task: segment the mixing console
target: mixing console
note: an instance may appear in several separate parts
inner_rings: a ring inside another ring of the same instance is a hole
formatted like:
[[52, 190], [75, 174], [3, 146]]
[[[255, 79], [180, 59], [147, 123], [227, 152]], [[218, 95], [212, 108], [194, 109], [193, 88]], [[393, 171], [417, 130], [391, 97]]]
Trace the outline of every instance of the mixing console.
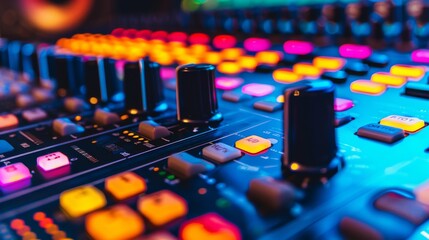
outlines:
[[390, 48], [379, 50], [364, 44], [351, 43], [323, 46], [297, 38], [280, 40], [262, 36], [242, 38], [227, 34], [209, 35], [201, 32], [193, 33], [127, 29], [118, 28], [107, 34], [76, 34], [69, 38], [61, 38], [53, 45], [1, 39], [0, 47], [0, 239], [139, 239], [228, 240], [251, 239], [429, 239], [429, 183], [426, 171], [429, 167], [429, 88], [428, 79], [429, 49], [421, 48], [405, 53]]

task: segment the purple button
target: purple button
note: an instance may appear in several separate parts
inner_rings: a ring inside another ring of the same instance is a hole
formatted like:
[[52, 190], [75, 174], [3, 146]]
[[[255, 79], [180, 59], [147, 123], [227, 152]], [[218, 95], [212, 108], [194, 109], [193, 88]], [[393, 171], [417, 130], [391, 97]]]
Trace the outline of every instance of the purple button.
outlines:
[[242, 92], [249, 95], [257, 97], [260, 97], [265, 96], [273, 92], [275, 88], [275, 87], [271, 85], [264, 84], [250, 83], [252, 84], [248, 84], [242, 87]]
[[341, 98], [335, 98], [334, 105], [334, 110], [337, 111], [344, 111], [349, 109], [353, 107], [354, 105], [352, 100], [345, 99]]
[[217, 89], [226, 90], [231, 90], [236, 88], [240, 86], [244, 81], [242, 78], [230, 77], [218, 77], [215, 82], [216, 86]]
[[412, 52], [411, 57], [412, 61], [418, 63], [429, 63], [429, 49], [419, 49]]

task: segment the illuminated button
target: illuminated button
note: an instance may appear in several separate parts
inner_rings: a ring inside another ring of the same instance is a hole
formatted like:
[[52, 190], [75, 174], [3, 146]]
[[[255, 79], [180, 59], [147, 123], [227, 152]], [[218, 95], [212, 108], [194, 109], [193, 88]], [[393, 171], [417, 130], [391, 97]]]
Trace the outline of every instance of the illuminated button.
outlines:
[[221, 73], [227, 74], [231, 74], [232, 75], [240, 73], [242, 70], [242, 69], [238, 63], [234, 62], [222, 62], [217, 66], [217, 70]]
[[262, 51], [255, 54], [257, 55], [255, 55], [257, 62], [260, 64], [269, 64], [274, 65], [278, 63], [283, 57], [283, 55], [281, 52], [275, 51]]
[[371, 77], [371, 81], [379, 83], [397, 87], [401, 86], [406, 83], [406, 78], [401, 76], [393, 75], [389, 73], [383, 72], [377, 72], [379, 73], [374, 73]]
[[368, 58], [371, 55], [372, 51], [370, 47], [369, 46], [352, 44], [345, 44], [341, 46], [340, 45], [339, 52], [340, 56], [349, 58], [362, 59]]
[[194, 44], [189, 46], [189, 51], [190, 53], [195, 55], [198, 56], [203, 54], [210, 50], [210, 47], [206, 45], [200, 44]]
[[85, 227], [88, 233], [93, 239], [100, 240], [104, 240], [131, 239], [135, 239], [144, 232], [145, 228], [144, 223], [140, 216], [134, 211], [126, 205], [117, 205], [107, 209], [98, 211], [90, 214], [86, 217], [85, 222]]
[[208, 51], [210, 52], [206, 52], [203, 56], [203, 58], [202, 62], [211, 64], [215, 65], [219, 64], [222, 60], [222, 57], [220, 53], [218, 52]]
[[168, 190], [163, 190], [141, 197], [138, 202], [138, 208], [142, 215], [146, 217], [154, 226], [161, 226], [170, 222], [176, 219], [183, 217], [187, 214], [188, 210], [187, 204], [185, 199], [178, 195]]
[[229, 222], [217, 214], [215, 213], [208, 213], [192, 219], [184, 223], [180, 228], [180, 239], [185, 240], [199, 240], [203, 239], [212, 240], [240, 240], [242, 239], [240, 231], [237, 226]]
[[412, 52], [411, 57], [412, 61], [418, 63], [429, 63], [429, 49], [417, 49]]
[[242, 78], [230, 77], [218, 77], [217, 79], [216, 77], [215, 84], [217, 89], [226, 90], [231, 90], [236, 88], [240, 86], [244, 81]]
[[210, 42], [210, 38], [207, 34], [201, 33], [194, 33], [189, 36], [188, 40], [190, 44], [208, 44]]
[[110, 112], [110, 111], [103, 109], [102, 109], [99, 108], [95, 110], [94, 115], [94, 121], [98, 124], [102, 126], [104, 126], [116, 123], [120, 121], [118, 114]]
[[293, 40], [289, 40], [284, 43], [283, 48], [284, 49], [286, 53], [290, 54], [301, 55], [305, 55], [310, 54], [313, 50], [313, 46], [311, 43], [303, 41]]
[[250, 70], [250, 71], [255, 69], [257, 67], [258, 63], [255, 57], [253, 56], [240, 56], [239, 58], [238, 56], [237, 62], [243, 69]]
[[245, 40], [243, 44], [245, 49], [248, 51], [255, 52], [263, 51], [267, 50], [271, 47], [271, 43], [269, 39], [261, 38], [249, 38]]
[[5, 140], [0, 140], [0, 154], [1, 154], [15, 150], [14, 149], [14, 148], [10, 143]]
[[139, 133], [140, 133], [145, 136], [152, 140], [154, 140], [169, 136], [172, 133], [164, 126], [162, 126], [152, 120], [146, 120], [148, 121], [144, 121], [140, 122], [138, 129]]
[[71, 121], [70, 119], [66, 118], [58, 118], [53, 121], [53, 130], [58, 134], [61, 136], [64, 136], [72, 134], [84, 132], [84, 128], [81, 126], [72, 122]]
[[65, 191], [60, 194], [60, 205], [65, 212], [70, 216], [74, 218], [79, 217], [93, 211], [101, 208], [106, 205], [106, 200], [104, 194], [99, 190], [93, 186], [89, 185], [84, 185]]
[[152, 32], [150, 37], [152, 38], [150, 39], [159, 40], [166, 40], [168, 36], [168, 32], [164, 31], [154, 31], [156, 32]]
[[43, 110], [39, 108], [33, 108], [35, 109], [25, 110], [22, 112], [22, 116], [26, 121], [31, 122], [39, 121], [44, 119], [47, 118], [47, 113]]
[[395, 115], [391, 115], [382, 119], [381, 118], [380, 124], [382, 125], [394, 127], [402, 129], [409, 132], [414, 132], [424, 127], [425, 125], [424, 121], [418, 118]]
[[267, 149], [271, 147], [271, 142], [267, 139], [265, 139], [255, 135], [253, 135], [242, 139], [235, 142], [235, 147], [246, 152], [253, 154], [258, 153]]
[[55, 152], [53, 153], [48, 154], [38, 157], [37, 158], [37, 166], [44, 171], [50, 171], [66, 166], [70, 165], [70, 162], [68, 157], [62, 153], [60, 152]]
[[13, 114], [8, 114], [4, 115], [0, 115], [0, 131], [3, 130], [13, 128], [17, 126], [19, 122], [18, 123], [18, 118]]
[[127, 172], [109, 177], [105, 181], [105, 189], [111, 194], [118, 200], [122, 200], [136, 195], [142, 193], [146, 191], [146, 184], [145, 180], [136, 174], [132, 172]]
[[425, 68], [423, 67], [407, 65], [403, 65], [397, 64], [398, 65], [393, 65], [390, 69], [390, 73], [394, 75], [406, 77], [410, 78], [412, 80], [418, 80], [422, 78], [425, 74]]
[[293, 65], [293, 71], [295, 74], [305, 76], [311, 78], [318, 78], [323, 72], [322, 70], [315, 66], [309, 63], [296, 63], [298, 64]]
[[189, 178], [194, 176], [200, 173], [212, 170], [216, 167], [211, 163], [199, 158], [197, 158], [185, 152], [181, 152], [179, 153], [173, 154], [168, 157], [168, 169], [175, 174], [181, 177], [185, 178]]
[[251, 96], [260, 97], [265, 96], [272, 93], [275, 89], [275, 87], [271, 85], [254, 83], [250, 83], [252, 84], [248, 84], [242, 87], [242, 92], [246, 94]]
[[219, 49], [231, 48], [235, 46], [237, 42], [236, 38], [234, 36], [228, 35], [219, 35], [213, 38], [213, 46]]
[[349, 109], [353, 107], [354, 105], [352, 100], [345, 99], [341, 98], [335, 98], [334, 105], [334, 110], [337, 111], [344, 111]]
[[165, 80], [171, 79], [176, 77], [176, 72], [174, 68], [164, 67], [163, 66], [160, 70], [160, 74], [162, 79]]
[[178, 240], [177, 238], [170, 233], [168, 232], [162, 231], [160, 232], [156, 232], [143, 237], [144, 238], [138, 238], [141, 240]]
[[341, 69], [344, 65], [345, 64], [345, 60], [341, 58], [329, 57], [319, 56], [321, 57], [315, 57], [313, 60], [313, 65], [318, 68], [328, 70], [333, 71]]
[[290, 69], [282, 68], [280, 69], [278, 69], [273, 72], [273, 77], [275, 81], [282, 83], [291, 83], [296, 82], [302, 79], [302, 76], [297, 74]]
[[352, 82], [350, 86], [351, 91], [355, 92], [368, 94], [373, 95], [379, 95], [383, 93], [386, 89], [386, 85], [369, 81], [367, 80], [357, 80], [353, 82]]
[[234, 159], [241, 157], [241, 151], [235, 148], [223, 143], [217, 143], [210, 145], [203, 148], [202, 151], [203, 156], [209, 159], [213, 160], [218, 163], [225, 163]]
[[10, 165], [5, 166], [0, 168], [0, 186], [3, 187], [7, 187], [13, 185], [18, 184], [21, 182], [25, 182], [30, 179], [31, 179], [32, 176], [28, 168], [22, 163], [18, 162]]
[[173, 32], [168, 35], [168, 40], [174, 42], [186, 42], [187, 38], [188, 37], [186, 33], [182, 32]]
[[228, 48], [221, 50], [221, 52], [220, 53], [224, 60], [235, 60], [239, 57], [245, 54], [245, 51], [243, 49], [239, 48]]

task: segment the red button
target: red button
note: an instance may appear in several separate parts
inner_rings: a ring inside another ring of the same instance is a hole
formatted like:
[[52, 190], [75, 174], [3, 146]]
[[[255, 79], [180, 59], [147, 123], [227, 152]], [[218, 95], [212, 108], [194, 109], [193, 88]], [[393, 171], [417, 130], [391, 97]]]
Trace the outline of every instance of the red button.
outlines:
[[180, 239], [185, 240], [196, 240], [207, 239], [214, 240], [242, 240], [241, 234], [237, 226], [229, 222], [217, 214], [215, 213], [207, 213], [207, 214], [197, 217], [186, 222], [181, 226], [180, 231]]

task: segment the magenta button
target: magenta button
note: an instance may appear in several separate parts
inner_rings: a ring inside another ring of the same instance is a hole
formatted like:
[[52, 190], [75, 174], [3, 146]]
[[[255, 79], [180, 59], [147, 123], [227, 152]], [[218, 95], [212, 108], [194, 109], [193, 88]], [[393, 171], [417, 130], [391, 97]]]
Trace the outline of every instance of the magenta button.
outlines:
[[226, 77], [218, 77], [215, 82], [216, 86], [217, 89], [226, 90], [231, 90], [236, 88], [240, 86], [244, 81], [242, 78]]
[[27, 186], [29, 180], [32, 176], [28, 168], [22, 163], [19, 162], [3, 167], [0, 168], [0, 186], [3, 190], [9, 187], [12, 187], [12, 185], [16, 186], [18, 188]]
[[70, 162], [67, 156], [60, 152], [56, 152], [44, 155], [37, 158], [37, 166], [44, 171], [50, 171], [70, 165]]
[[339, 53], [342, 57], [360, 59], [364, 59], [369, 57], [372, 53], [372, 51], [370, 47], [365, 45], [347, 44], [343, 44], [339, 49]]
[[264, 84], [250, 83], [252, 84], [248, 84], [242, 87], [242, 92], [249, 95], [257, 97], [260, 97], [265, 96], [273, 92], [275, 88], [275, 87], [271, 85]]
[[160, 70], [160, 74], [162, 79], [165, 80], [172, 79], [176, 77], [176, 70], [174, 68], [162, 67]]
[[344, 111], [349, 109], [353, 107], [354, 106], [353, 101], [347, 99], [339, 98], [335, 98], [334, 105], [334, 110], [337, 111]]
[[217, 35], [213, 40], [213, 45], [218, 49], [232, 48], [233, 47], [236, 45], [237, 41], [235, 37], [230, 35]]
[[429, 49], [419, 49], [412, 52], [411, 57], [412, 61], [418, 63], [429, 63]]
[[263, 38], [249, 38], [244, 41], [244, 47], [247, 51], [254, 52], [264, 51], [270, 49], [271, 45], [271, 44], [270, 40]]
[[283, 46], [284, 51], [289, 54], [302, 55], [310, 54], [313, 50], [313, 46], [311, 43], [303, 41], [291, 40], [287, 41], [286, 41]]

